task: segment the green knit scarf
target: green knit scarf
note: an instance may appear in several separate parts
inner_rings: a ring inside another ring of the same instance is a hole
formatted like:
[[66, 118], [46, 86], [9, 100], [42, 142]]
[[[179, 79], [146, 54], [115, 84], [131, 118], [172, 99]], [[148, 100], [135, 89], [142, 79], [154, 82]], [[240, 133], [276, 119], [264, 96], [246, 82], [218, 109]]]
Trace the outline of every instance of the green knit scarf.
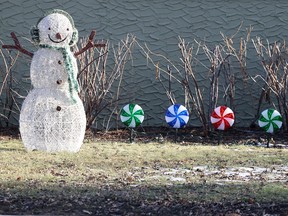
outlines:
[[44, 44], [40, 44], [39, 47], [42, 48], [46, 48], [59, 51], [61, 52], [64, 60], [65, 69], [66, 69], [68, 76], [69, 90], [71, 98], [74, 103], [76, 103], [76, 99], [73, 97], [73, 93], [74, 89], [78, 94], [79, 90], [79, 86], [77, 81], [74, 77], [71, 54], [70, 56], [69, 54], [70, 50], [70, 47], [57, 47]]

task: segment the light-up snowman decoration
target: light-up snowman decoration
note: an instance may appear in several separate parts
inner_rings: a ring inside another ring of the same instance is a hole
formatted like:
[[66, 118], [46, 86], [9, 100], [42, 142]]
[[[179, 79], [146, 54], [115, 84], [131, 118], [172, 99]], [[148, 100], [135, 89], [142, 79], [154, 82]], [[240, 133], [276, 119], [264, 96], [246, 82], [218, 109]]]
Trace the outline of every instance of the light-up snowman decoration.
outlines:
[[23, 142], [27, 150], [41, 150], [49, 152], [57, 152], [61, 151], [78, 152], [83, 142], [86, 126], [86, 118], [83, 104], [78, 95], [79, 91], [79, 86], [77, 80], [77, 76], [78, 70], [75, 56], [79, 55], [91, 47], [95, 46], [92, 41], [96, 32], [91, 33], [88, 43], [83, 49], [76, 53], [72, 53], [70, 49], [78, 40], [78, 33], [72, 18], [67, 12], [58, 9], [47, 12], [38, 22], [36, 27], [31, 30], [32, 38], [38, 45], [39, 49], [33, 54], [21, 47], [19, 42], [14, 33], [11, 34], [16, 46], [4, 45], [3, 48], [9, 48], [16, 49], [32, 57], [30, 70], [31, 82], [34, 88], [28, 94], [22, 105], [20, 116], [20, 131]]

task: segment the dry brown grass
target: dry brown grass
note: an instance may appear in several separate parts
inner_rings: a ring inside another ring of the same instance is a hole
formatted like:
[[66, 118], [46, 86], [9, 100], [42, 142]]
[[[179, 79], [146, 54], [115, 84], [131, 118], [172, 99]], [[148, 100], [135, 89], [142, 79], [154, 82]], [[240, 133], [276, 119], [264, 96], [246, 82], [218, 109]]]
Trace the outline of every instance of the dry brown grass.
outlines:
[[[116, 205], [120, 203], [126, 208], [126, 204], [135, 207], [130, 212], [158, 212], [154, 209], [147, 208], [156, 202], [178, 203], [184, 209], [189, 205], [211, 205], [211, 203], [238, 203], [261, 206], [265, 203], [274, 203], [279, 204], [287, 203], [288, 197], [287, 181], [278, 181], [268, 182], [264, 174], [259, 175], [262, 179], [251, 177], [250, 181], [229, 181], [223, 170], [230, 167], [262, 167], [273, 170], [288, 165], [288, 149], [271, 149], [247, 146], [207, 146], [189, 145], [183, 146], [179, 144], [167, 143], [163, 144], [155, 143], [138, 143], [134, 144], [111, 142], [89, 142], [84, 144], [80, 152], [76, 154], [64, 153], [26, 152], [20, 140], [7, 140], [0, 144], [1, 165], [0, 170], [0, 213], [11, 214], [18, 213], [36, 214], [40, 213], [57, 214], [76, 214], [95, 213], [104, 214], [103, 209], [111, 204]], [[209, 175], [202, 170], [203, 166], [208, 170], [215, 169], [222, 170], [223, 174]], [[124, 214], [126, 210], [119, 207], [116, 213]], [[138, 209], [140, 204], [145, 206], [144, 210]]]

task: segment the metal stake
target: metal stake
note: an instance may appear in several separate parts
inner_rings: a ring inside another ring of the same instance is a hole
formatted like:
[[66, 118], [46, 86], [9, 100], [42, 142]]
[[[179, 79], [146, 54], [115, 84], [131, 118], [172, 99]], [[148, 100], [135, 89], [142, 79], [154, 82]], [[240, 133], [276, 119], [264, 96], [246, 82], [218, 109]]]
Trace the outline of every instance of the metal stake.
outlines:
[[220, 145], [220, 141], [222, 140], [223, 135], [223, 131], [218, 131], [218, 145]]
[[134, 131], [132, 127], [130, 130], [130, 137], [129, 138], [131, 144], [133, 141], [133, 139]]
[[269, 148], [269, 144], [271, 140], [272, 137], [271, 134], [268, 134], [267, 143], [267, 148]]

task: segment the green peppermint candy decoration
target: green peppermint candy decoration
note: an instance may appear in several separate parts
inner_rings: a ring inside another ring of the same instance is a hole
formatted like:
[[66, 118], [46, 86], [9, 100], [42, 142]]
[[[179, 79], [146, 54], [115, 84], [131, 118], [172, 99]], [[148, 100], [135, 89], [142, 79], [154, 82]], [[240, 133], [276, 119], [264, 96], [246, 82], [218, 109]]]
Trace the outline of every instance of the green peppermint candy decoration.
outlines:
[[280, 113], [276, 110], [272, 109], [267, 109], [262, 112], [258, 121], [259, 126], [268, 133], [273, 133], [279, 131], [282, 126], [282, 117]]
[[134, 128], [138, 126], [143, 122], [144, 118], [144, 112], [142, 108], [139, 105], [135, 104], [126, 104], [122, 109], [120, 115], [121, 122], [128, 127], [130, 127]]

